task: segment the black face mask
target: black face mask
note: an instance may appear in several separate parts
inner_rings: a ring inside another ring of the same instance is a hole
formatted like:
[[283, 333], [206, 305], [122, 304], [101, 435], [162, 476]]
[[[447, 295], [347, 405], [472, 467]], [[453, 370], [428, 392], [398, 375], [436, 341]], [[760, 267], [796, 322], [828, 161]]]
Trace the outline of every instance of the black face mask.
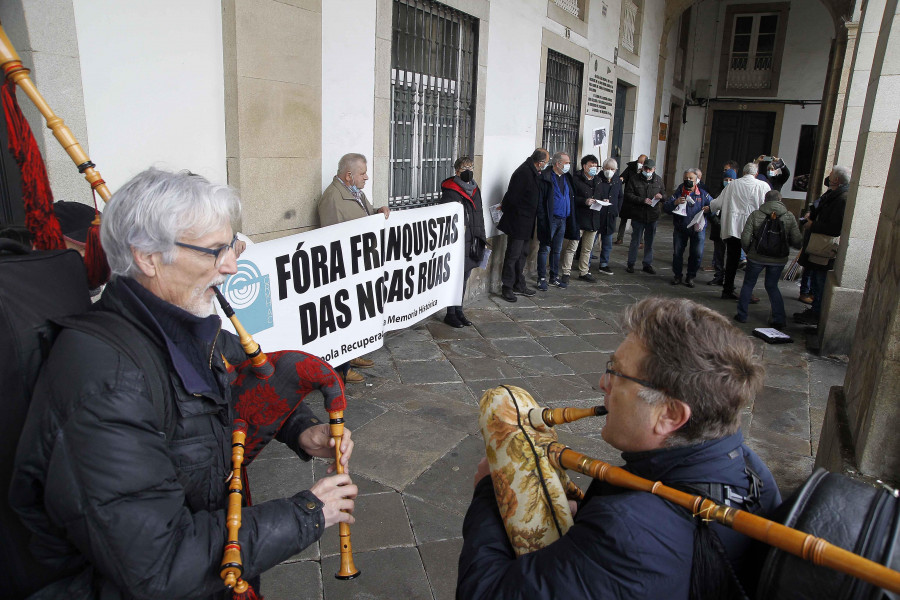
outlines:
[[460, 178], [464, 183], [469, 183], [473, 180], [474, 174], [472, 170], [466, 170], [461, 171]]
[[693, 181], [689, 179], [685, 179], [683, 183], [683, 187], [686, 189], [693, 189], [694, 185]]

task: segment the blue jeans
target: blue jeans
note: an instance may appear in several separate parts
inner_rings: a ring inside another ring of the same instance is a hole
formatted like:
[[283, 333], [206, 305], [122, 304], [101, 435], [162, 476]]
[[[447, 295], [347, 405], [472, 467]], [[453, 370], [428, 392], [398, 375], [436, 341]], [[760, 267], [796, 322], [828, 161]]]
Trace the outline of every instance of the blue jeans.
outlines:
[[810, 280], [810, 292], [813, 297], [812, 311], [814, 315], [819, 316], [821, 313], [821, 309], [824, 291], [825, 283], [828, 271], [824, 270], [819, 270], [809, 269], [811, 273]]
[[599, 234], [601, 239], [601, 250], [599, 260], [599, 266], [601, 267], [608, 266], [612, 247], [614, 233], [608, 234]]
[[765, 288], [768, 295], [772, 311], [771, 324], [786, 324], [786, 315], [783, 300], [777, 284], [786, 265], [766, 265], [748, 260], [745, 270], [743, 284], [740, 294], [737, 313], [741, 317], [746, 320], [748, 313], [748, 306], [756, 283], [761, 272], [765, 269]]
[[549, 262], [550, 280], [559, 274], [559, 268], [560, 256], [564, 239], [566, 224], [566, 218], [553, 216], [550, 221], [550, 245], [541, 245], [537, 258], [538, 278], [541, 279], [547, 278], [547, 259], [549, 253]]
[[810, 295], [811, 289], [811, 276], [812, 270], [807, 268], [803, 268], [801, 273], [800, 290], [800, 294], [805, 296]]
[[682, 277], [684, 251], [689, 242], [690, 245], [687, 272], [687, 277], [692, 280], [696, 277], [699, 270], [702, 257], [705, 240], [705, 231], [698, 232], [691, 229], [680, 229], [676, 227], [673, 231], [673, 242], [674, 248], [672, 268], [674, 276], [680, 278]]
[[647, 266], [652, 265], [653, 253], [653, 243], [657, 225], [657, 221], [646, 223], [632, 220], [632, 232], [628, 254], [627, 264], [633, 266], [636, 261], [639, 247], [643, 236], [644, 249], [643, 264]]

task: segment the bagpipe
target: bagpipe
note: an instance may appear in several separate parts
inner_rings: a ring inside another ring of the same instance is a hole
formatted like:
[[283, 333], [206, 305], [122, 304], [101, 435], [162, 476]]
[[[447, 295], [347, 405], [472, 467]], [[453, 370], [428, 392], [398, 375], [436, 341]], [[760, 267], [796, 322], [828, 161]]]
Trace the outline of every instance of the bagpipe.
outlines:
[[[242, 562], [239, 535], [242, 504], [250, 502], [244, 468], [277, 433], [307, 395], [314, 390], [321, 391], [329, 418], [330, 435], [335, 441], [336, 472], [343, 473], [340, 445], [344, 430], [345, 391], [342, 379], [326, 361], [301, 351], [284, 351], [265, 354], [240, 323], [224, 296], [216, 289], [216, 295], [223, 312], [233, 325], [247, 358], [237, 366], [225, 364], [234, 375], [231, 386], [236, 414], [232, 436], [232, 472], [228, 482], [227, 531], [220, 574], [226, 587], [233, 591], [235, 598], [254, 599], [257, 595], [242, 577]], [[44, 165], [30, 129], [15, 100], [15, 85], [19, 87], [37, 107], [57, 139], [96, 193], [106, 202], [112, 196], [96, 167], [62, 119], [55, 114], [35, 86], [2, 27], [0, 25], [0, 65], [8, 82], [3, 90], [4, 109], [19, 135], [28, 140], [13, 151], [23, 173], [23, 194], [28, 214], [26, 224], [32, 231], [50, 223], [43, 240], [36, 232], [36, 244], [41, 250], [58, 247], [52, 238], [62, 236], [52, 210], [52, 197]], [[88, 237], [85, 261], [92, 288], [105, 282], [109, 276], [109, 269], [99, 244], [99, 211]], [[335, 576], [340, 579], [352, 579], [360, 574], [353, 561], [349, 524], [340, 523], [340, 569]], [[35, 177], [27, 187], [24, 181], [25, 170]], [[103, 264], [92, 272], [91, 260]], [[95, 243], [95, 255], [90, 257], [93, 238]]]
[[568, 500], [580, 500], [583, 496], [565, 472], [569, 469], [621, 488], [651, 493], [685, 509], [705, 521], [718, 523], [772, 547], [765, 561], [757, 592], [759, 598], [881, 598], [879, 588], [900, 594], [900, 554], [896, 550], [900, 536], [900, 506], [896, 491], [885, 490], [821, 470], [811, 476], [797, 494], [784, 524], [640, 477], [625, 470], [577, 452], [560, 443], [552, 426], [590, 416], [606, 415], [605, 407], [556, 409], [540, 408], [526, 390], [515, 386], [499, 386], [485, 391], [480, 401], [480, 423], [496, 499], [510, 543], [517, 556], [544, 548], [564, 535], [574, 523]]

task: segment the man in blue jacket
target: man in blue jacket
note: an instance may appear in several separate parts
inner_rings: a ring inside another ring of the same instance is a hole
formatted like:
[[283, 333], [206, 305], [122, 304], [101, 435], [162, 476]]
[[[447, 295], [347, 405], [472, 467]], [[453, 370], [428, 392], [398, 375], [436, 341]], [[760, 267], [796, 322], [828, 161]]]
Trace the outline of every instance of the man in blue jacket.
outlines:
[[699, 270], [704, 247], [706, 223], [705, 215], [698, 221], [697, 215], [702, 212], [708, 213], [712, 197], [699, 187], [700, 180], [696, 169], [689, 169], [684, 172], [684, 180], [665, 203], [662, 210], [673, 215], [673, 260], [672, 264], [673, 276], [672, 285], [682, 284], [684, 250], [690, 245], [686, 279], [683, 284], [693, 289], [695, 279]]
[[[565, 239], [578, 239], [579, 233], [575, 218], [575, 187], [570, 172], [571, 162], [567, 153], [557, 152], [550, 161], [551, 168], [544, 170], [541, 174], [542, 193], [536, 217], [537, 235], [540, 245], [540, 249], [537, 257], [538, 289], [546, 292], [549, 285], [566, 289], [568, 282], [560, 278], [560, 257]], [[549, 280], [547, 274], [549, 256]]]
[[[720, 314], [687, 299], [648, 298], [627, 309], [623, 318], [624, 341], [613, 354], [600, 381], [609, 413], [600, 434], [607, 443], [622, 451], [623, 468], [639, 476], [759, 514], [768, 514], [782, 501], [774, 479], [759, 457], [743, 443], [739, 414], [761, 389], [765, 370], [754, 354], [753, 343]], [[730, 572], [725, 561], [752, 598], [762, 552], [754, 541], [725, 527], [696, 519], [687, 511], [647, 492], [629, 491], [594, 480], [577, 510], [573, 526], [556, 543], [516, 558], [507, 536], [488, 473], [487, 460], [483, 460], [476, 475], [475, 495], [463, 523], [464, 542], [459, 562], [457, 597], [467, 599], [622, 598], [688, 599], [691, 579], [703, 582], [705, 597], [732, 597], [735, 581], [722, 581], [711, 575]], [[693, 562], [696, 533], [704, 550], [715, 560]], [[717, 534], [725, 553], [717, 552], [708, 537]]]

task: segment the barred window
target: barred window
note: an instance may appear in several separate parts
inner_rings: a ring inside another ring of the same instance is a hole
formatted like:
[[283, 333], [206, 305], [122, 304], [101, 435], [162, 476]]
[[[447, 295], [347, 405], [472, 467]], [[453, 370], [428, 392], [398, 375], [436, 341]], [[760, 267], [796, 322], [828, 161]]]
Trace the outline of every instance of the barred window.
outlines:
[[580, 126], [583, 68], [582, 63], [548, 48], [548, 57], [545, 88], [543, 134], [542, 146], [552, 154], [559, 152], [567, 152], [574, 165], [578, 157], [578, 143]]
[[389, 204], [390, 208], [406, 208], [434, 204], [439, 197], [441, 181], [453, 174], [453, 162], [460, 155], [473, 155], [475, 98], [477, 58], [477, 19], [431, 0], [394, 0], [393, 17], [391, 118]]

